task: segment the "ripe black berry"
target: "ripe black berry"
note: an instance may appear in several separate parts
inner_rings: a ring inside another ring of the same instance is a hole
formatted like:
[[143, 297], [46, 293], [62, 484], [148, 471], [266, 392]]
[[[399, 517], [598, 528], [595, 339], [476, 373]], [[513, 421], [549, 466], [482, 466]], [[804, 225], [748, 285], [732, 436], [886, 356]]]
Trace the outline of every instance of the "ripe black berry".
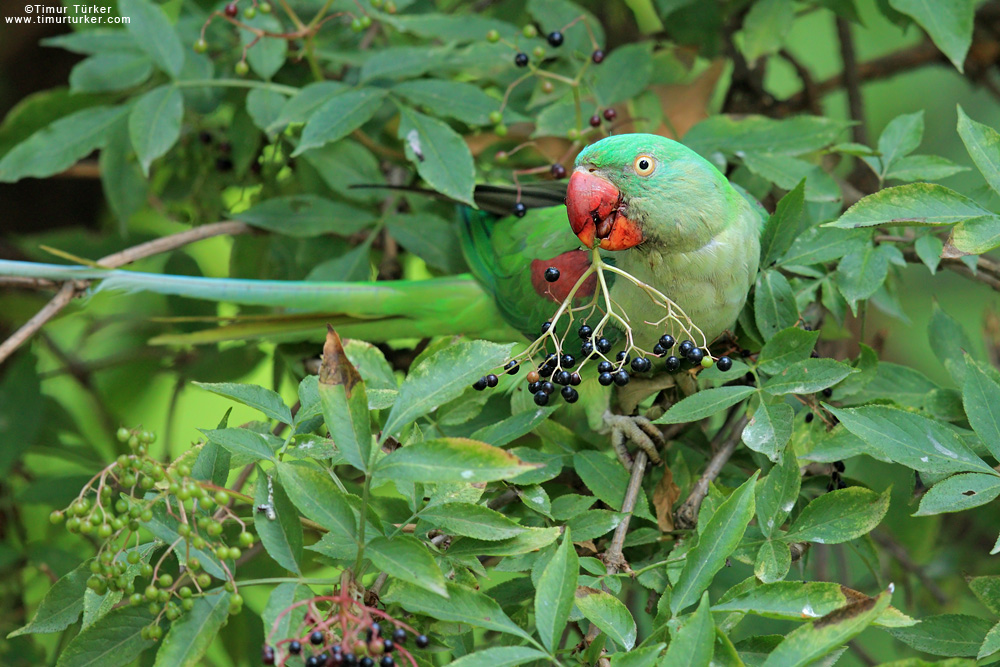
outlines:
[[534, 394], [539, 391], [541, 383], [537, 381], [536, 382], [532, 382], [528, 384], [528, 389], [529, 393]]
[[224, 10], [225, 16], [232, 18], [236, 17], [238, 10], [236, 2], [230, 2], [225, 6]]
[[664, 334], [666, 335], [661, 336], [658, 342], [663, 347], [668, 350], [672, 348], [675, 343], [675, 339], [669, 334]]
[[670, 356], [666, 358], [665, 367], [668, 372], [675, 372], [680, 369], [681, 362], [679, 358], [675, 356]]
[[203, 144], [209, 145], [213, 142], [213, 137], [211, 133], [203, 130], [204, 131], [199, 132], [199, 141]]
[[609, 373], [613, 370], [614, 366], [610, 361], [602, 360], [598, 366], [598, 373]]
[[393, 657], [389, 655], [383, 655], [379, 662], [381, 667], [393, 667], [395, 664]]
[[309, 641], [314, 645], [319, 645], [323, 643], [324, 637], [322, 631], [317, 630], [310, 634]]
[[846, 466], [842, 460], [838, 460], [833, 463], [833, 467], [837, 472], [842, 473], [846, 470]]
[[393, 641], [397, 644], [403, 644], [407, 637], [406, 631], [402, 628], [396, 628], [393, 633], [392, 637]]
[[552, 324], [553, 323], [546, 321], [541, 327], [541, 334], [545, 333], [551, 328]]
[[353, 667], [358, 664], [358, 660], [354, 654], [349, 653], [343, 656], [343, 664], [347, 667]]
[[504, 370], [510, 375], [516, 375], [519, 371], [519, 364], [515, 360], [511, 360], [504, 366]]
[[515, 202], [513, 209], [513, 214], [517, 217], [524, 217], [527, 211], [526, 205], [522, 202]]
[[630, 356], [628, 355], [626, 351], [622, 350], [616, 356], [616, 361], [620, 362], [624, 364], [628, 364], [630, 360]]
[[583, 324], [578, 330], [578, 335], [581, 339], [586, 340], [590, 338], [593, 334], [593, 328], [586, 324]]
[[822, 390], [822, 395], [827, 398], [831, 397], [833, 392], [834, 391], [830, 388], [826, 388]]
[[579, 396], [578, 392], [570, 386], [566, 386], [560, 391], [563, 397], [567, 403], [574, 403], [578, 400]]
[[234, 163], [230, 158], [226, 157], [220, 157], [216, 159], [215, 164], [216, 170], [221, 173], [226, 173], [232, 171], [234, 167]]
[[608, 108], [604, 110], [603, 115], [604, 119], [610, 122], [611, 121], [615, 120], [617, 115], [616, 111], [612, 108]]
[[562, 164], [556, 163], [551, 166], [550, 171], [553, 178], [558, 180], [565, 178], [567, 174], [567, 170]]
[[649, 370], [652, 365], [649, 359], [644, 357], [638, 357], [631, 361], [631, 366], [634, 371], [639, 372], [645, 372]]
[[690, 351], [695, 347], [693, 343], [689, 340], [683, 340], [678, 348], [679, 353], [683, 356], [687, 357]]
[[553, 377], [553, 381], [557, 384], [565, 386], [570, 383], [570, 371], [562, 370], [555, 373]]
[[545, 360], [545, 366], [553, 369], [557, 367], [558, 363], [558, 356], [554, 353], [550, 353]]
[[430, 645], [429, 639], [426, 635], [420, 634], [415, 639], [415, 643], [417, 647], [423, 649]]
[[481, 377], [471, 386], [477, 391], [483, 391], [487, 386], [487, 381], [486, 377]]
[[329, 655], [324, 652], [317, 656], [319, 667], [326, 667], [326, 663], [327, 663], [329, 659]]
[[264, 645], [262, 648], [261, 655], [262, 663], [265, 665], [275, 665], [275, 651], [273, 647], [269, 645]]
[[687, 357], [693, 364], [698, 364], [701, 362], [705, 355], [704, 351], [702, 349], [695, 347], [687, 353]]
[[514, 62], [517, 67], [526, 67], [529, 63], [529, 58], [527, 54], [522, 52], [516, 54]]
[[598, 351], [602, 353], [605, 353], [611, 350], [612, 344], [606, 337], [602, 337], [597, 340], [595, 344]]
[[370, 627], [367, 633], [367, 641], [371, 641], [373, 637], [379, 636], [381, 629], [380, 623], [373, 622]]
[[573, 372], [570, 376], [570, 385], [577, 386], [581, 384], [582, 378], [578, 372]]
[[533, 397], [534, 403], [539, 406], [544, 406], [548, 404], [549, 400], [549, 394], [542, 391], [538, 391]]
[[628, 372], [623, 369], [618, 371], [614, 375], [614, 380], [615, 384], [619, 386], [623, 386], [627, 385], [630, 379]]
[[587, 358], [591, 356], [594, 351], [594, 345], [592, 341], [587, 340], [582, 343], [581, 347], [580, 356], [583, 358]]
[[384, 639], [383, 642], [383, 649], [384, 653], [391, 653], [395, 649], [395, 645], [391, 639]]
[[486, 375], [487, 386], [492, 388], [497, 386], [499, 380], [497, 375], [493, 374]]
[[362, 658], [360, 662], [360, 667], [373, 667], [375, 663], [372, 658], [366, 656], [366, 657]]
[[555, 390], [553, 383], [548, 381], [541, 382], [539, 387], [539, 391], [549, 394], [553, 393]]
[[554, 267], [550, 267], [545, 270], [544, 275], [544, 279], [548, 282], [552, 283], [558, 280], [560, 276], [560, 271]]
[[301, 651], [302, 647], [300, 641], [294, 640], [289, 643], [288, 648], [289, 653], [294, 655], [298, 655]]
[[605, 54], [603, 50], [597, 48], [592, 54], [591, 59], [595, 64], [599, 64], [603, 62], [605, 58]]
[[599, 383], [604, 386], [609, 386], [613, 381], [613, 375], [609, 372], [602, 372], [598, 378]]
[[560, 359], [560, 365], [564, 368], [571, 368], [575, 365], [576, 361], [572, 355], [568, 354], [564, 354]]
[[665, 354], [667, 350], [661, 344], [657, 343], [653, 349], [653, 354], [659, 357]]
[[[752, 352], [748, 349], [741, 349], [740, 352], [740, 356], [743, 358], [747, 358], [751, 356]], [[813, 356], [817, 356], [814, 350], [813, 352]]]
[[814, 418], [814, 414], [812, 412], [808, 412], [805, 416], [804, 422], [805, 421], [806, 423], [810, 423], [812, 422]]
[[726, 372], [732, 368], [732, 360], [728, 356], [724, 356], [717, 359], [716, 365], [720, 371]]
[[598, 127], [601, 123], [601, 119], [600, 115], [596, 114], [591, 116], [589, 120], [589, 124], [593, 127]]
[[555, 371], [554, 367], [551, 367], [546, 365], [538, 370], [540, 377], [545, 378], [550, 378]]
[[564, 41], [564, 35], [559, 31], [553, 31], [548, 34], [547, 39], [548, 43], [553, 47], [558, 47], [562, 45]]
[[306, 667], [320, 667], [321, 665], [320, 661], [318, 656], [314, 655], [308, 658], [305, 662]]

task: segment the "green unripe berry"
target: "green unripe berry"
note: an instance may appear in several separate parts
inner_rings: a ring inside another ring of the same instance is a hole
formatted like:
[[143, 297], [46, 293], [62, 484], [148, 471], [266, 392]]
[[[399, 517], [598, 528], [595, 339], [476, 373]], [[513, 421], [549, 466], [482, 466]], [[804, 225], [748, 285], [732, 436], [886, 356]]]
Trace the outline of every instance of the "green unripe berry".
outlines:
[[197, 576], [197, 581], [198, 585], [203, 589], [209, 587], [211, 584], [211, 577], [207, 573], [203, 573]]
[[149, 629], [149, 638], [153, 640], [159, 640], [162, 636], [163, 633], [162, 628], [157, 625], [152, 625]]
[[186, 586], [182, 586], [178, 591], [179, 598], [186, 599], [192, 597], [193, 593], [192, 589]]
[[224, 560], [228, 558], [229, 554], [229, 550], [227, 546], [223, 545], [216, 548], [215, 553], [216, 557], [220, 560]]
[[168, 492], [172, 495], [176, 496], [180, 493], [181, 487], [179, 483], [175, 481], [171, 481], [168, 486]]
[[104, 585], [104, 581], [96, 574], [87, 579], [87, 587], [95, 591], [99, 588]]
[[701, 366], [705, 368], [709, 368], [715, 364], [712, 358], [705, 356], [701, 361]]
[[159, 615], [160, 607], [156, 602], [149, 604], [147, 608], [150, 614], [154, 616]]
[[238, 539], [240, 545], [244, 547], [249, 547], [253, 545], [254, 541], [254, 537], [251, 533], [247, 532], [240, 532]]
[[135, 564], [140, 563], [141, 557], [138, 551], [133, 550], [127, 554], [126, 559], [129, 564]]
[[537, 59], [543, 59], [546, 53], [545, 48], [539, 45], [534, 48], [532, 52], [533, 56]]
[[145, 598], [149, 601], [154, 601], [158, 598], [159, 592], [154, 585], [150, 585], [146, 587], [144, 592]]
[[[208, 49], [208, 45], [206, 39], [200, 38], [196, 40], [193, 46], [193, 50], [197, 53], [205, 53]], [[127, 434], [127, 429], [119, 429], [119, 440], [123, 441], [121, 435], [124, 430]]]
[[140, 480], [139, 485], [140, 489], [144, 490], [148, 490], [152, 489], [155, 484], [155, 482], [151, 477], [145, 476]]
[[191, 499], [191, 490], [189, 486], [185, 485], [181, 486], [176, 494], [176, 496], [179, 500], [184, 501]]
[[[123, 443], [127, 442], [130, 438], [131, 434], [130, 430], [124, 427], [120, 427], [117, 431], [116, 436], [119, 441]], [[198, 41], [195, 44], [196, 51], [198, 47]], [[199, 42], [204, 42], [204, 40], [199, 40]], [[207, 43], [206, 46], [207, 49]]]
[[235, 584], [231, 581], [227, 580], [224, 584], [224, 589], [228, 592], [232, 593], [235, 592]]
[[[145, 456], [147, 453], [147, 448], [145, 444], [141, 444], [135, 449], [136, 453], [140, 456]], [[139, 465], [134, 463], [133, 467], [137, 467]]]
[[359, 18], [356, 18], [351, 21], [350, 26], [351, 30], [356, 33], [360, 33], [364, 28]]
[[259, 5], [259, 10], [264, 14], [269, 14], [272, 10], [272, 6], [267, 2], [261, 2]]
[[366, 15], [362, 15], [360, 18], [360, 21], [363, 28], [367, 28], [371, 26], [372, 20], [370, 16]]
[[249, 66], [246, 62], [241, 60], [234, 65], [234, 72], [239, 76], [246, 76], [249, 72]]
[[189, 477], [191, 474], [191, 470], [190, 466], [182, 464], [177, 467], [177, 471], [180, 476], [185, 477]]
[[100, 574], [102, 570], [101, 563], [97, 560], [93, 560], [95, 561], [90, 562], [89, 567], [90, 571], [94, 574]]
[[525, 38], [532, 38], [536, 37], [538, 33], [536, 27], [532, 24], [527, 24], [522, 29], [522, 33]]
[[103, 520], [102, 516], [95, 511], [94, 513], [89, 516], [87, 520], [95, 527], [101, 524]]
[[113, 528], [108, 524], [107, 523], [99, 525], [97, 532], [98, 537], [105, 539], [109, 538], [113, 533]]
[[222, 524], [218, 521], [213, 521], [207, 525], [206, 530], [211, 537], [219, 536], [223, 531]]
[[111, 522], [112, 529], [116, 532], [123, 530], [125, 526], [125, 522], [121, 518], [115, 517]]
[[123, 469], [129, 466], [130, 459], [126, 454], [122, 454], [117, 457], [116, 462], [119, 467]]
[[74, 533], [78, 532], [81, 526], [81, 522], [79, 518], [76, 517], [72, 517], [66, 521], [66, 528], [70, 533]]
[[191, 533], [191, 528], [190, 524], [185, 524], [181, 523], [183, 524], [178, 525], [177, 530], [178, 535], [182, 537], [188, 537]]
[[152, 576], [154, 569], [152, 565], [148, 563], [144, 563], [140, 569], [140, 573], [142, 577], [147, 578]]
[[244, 601], [241, 595], [237, 593], [232, 595], [230, 599], [230, 604], [232, 605], [243, 606]]
[[571, 128], [567, 133], [567, 138], [571, 140], [575, 140], [579, 138], [580, 134], [576, 128]]
[[129, 604], [132, 606], [136, 606], [140, 605], [144, 602], [144, 598], [142, 594], [138, 593], [132, 593], [129, 598]]
[[384, 5], [386, 13], [391, 14], [395, 14], [397, 11], [397, 6], [393, 0], [387, 0]]
[[84, 535], [88, 535], [93, 533], [94, 529], [94, 525], [88, 521], [80, 522], [79, 528], [79, 532]]
[[129, 437], [128, 442], [129, 447], [133, 450], [137, 448], [139, 444], [139, 440], [137, 436], [133, 434]]
[[181, 601], [181, 606], [184, 611], [189, 611], [193, 609], [194, 603], [194, 599], [185, 599]]
[[142, 511], [139, 518], [143, 522], [148, 522], [152, 521], [153, 517], [153, 513], [151, 509], [147, 508]]
[[124, 499], [120, 499], [115, 502], [114, 509], [117, 514], [125, 514], [129, 509], [129, 505]]
[[158, 590], [157, 601], [162, 604], [168, 602], [171, 596], [170, 592], [166, 590]]
[[508, 132], [507, 126], [501, 123], [494, 126], [494, 133], [499, 137], [505, 137]]
[[239, 547], [229, 547], [229, 558], [233, 560], [237, 560], [241, 557], [242, 553]]
[[158, 585], [163, 588], [170, 587], [173, 583], [173, 577], [169, 574], [161, 574], [158, 579]]
[[99, 556], [100, 562], [104, 564], [111, 564], [114, 559], [114, 554], [109, 551], [102, 551]]
[[500, 32], [494, 29], [487, 32], [486, 38], [489, 43], [496, 43], [500, 41], [501, 37]]
[[200, 561], [197, 557], [193, 557], [188, 560], [187, 564], [187, 568], [193, 571], [197, 571], [201, 569], [201, 565]]
[[49, 520], [51, 524], [56, 525], [63, 523], [65, 520], [65, 515], [63, 511], [57, 510], [53, 510], [49, 516]]
[[84, 498], [74, 502], [71, 508], [73, 514], [79, 517], [85, 515], [89, 511], [90, 505], [88, 498]]
[[221, 506], [227, 505], [230, 500], [229, 494], [224, 491], [217, 491], [214, 496], [215, 503]]
[[109, 502], [112, 495], [111, 488], [107, 486], [101, 488], [100, 497], [103, 502]]
[[121, 483], [123, 487], [131, 487], [135, 485], [137, 480], [135, 475], [131, 473], [127, 473], [121, 477]]
[[139, 530], [140, 524], [138, 520], [134, 519], [130, 519], [128, 523], [128, 527], [130, 531], [135, 532]]
[[168, 620], [173, 621], [177, 619], [180, 615], [180, 610], [174, 605], [168, 605], [166, 609], [165, 615]]
[[143, 431], [139, 436], [141, 441], [145, 444], [152, 444], [156, 441], [156, 436], [154, 432], [148, 431]]
[[129, 517], [136, 519], [140, 517], [142, 513], [142, 507], [138, 505], [131, 505], [128, 510]]
[[201, 535], [193, 537], [195, 538], [192, 541], [192, 547], [199, 550], [203, 550], [207, 545], [206, 541]]
[[253, 19], [256, 15], [257, 11], [254, 7], [250, 6], [244, 10], [244, 17], [247, 19]]
[[497, 110], [489, 113], [488, 119], [490, 123], [495, 124], [500, 124], [504, 118], [501, 111]]

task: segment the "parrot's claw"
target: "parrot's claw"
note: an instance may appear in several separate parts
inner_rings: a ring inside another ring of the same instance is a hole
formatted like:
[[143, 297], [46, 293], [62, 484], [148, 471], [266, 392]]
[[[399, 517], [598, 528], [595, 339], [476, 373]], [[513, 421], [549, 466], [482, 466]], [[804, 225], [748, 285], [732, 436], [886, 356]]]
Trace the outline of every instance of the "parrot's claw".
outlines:
[[659, 455], [659, 449], [667, 443], [656, 425], [643, 416], [634, 416], [616, 415], [607, 410], [604, 415], [604, 421], [611, 431], [611, 442], [616, 455], [627, 470], [631, 470], [633, 460], [626, 444], [629, 440], [646, 453], [651, 463], [655, 465], [661, 464], [662, 460]]

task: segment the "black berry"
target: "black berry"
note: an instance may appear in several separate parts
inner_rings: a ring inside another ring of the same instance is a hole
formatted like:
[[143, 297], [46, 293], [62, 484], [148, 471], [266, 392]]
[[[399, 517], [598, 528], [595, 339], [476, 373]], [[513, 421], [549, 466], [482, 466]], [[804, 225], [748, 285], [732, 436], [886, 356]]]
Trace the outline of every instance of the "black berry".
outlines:
[[630, 379], [628, 372], [623, 369], [618, 371], [614, 375], [614, 380], [615, 384], [619, 386], [623, 386], [627, 385]]
[[847, 484], [846, 483], [843, 479], [838, 476], [837, 481], [837, 488], [838, 490], [847, 488]]
[[680, 343], [678, 350], [682, 356], [687, 357], [690, 351], [695, 347], [693, 343], [689, 340], [685, 340]]
[[675, 372], [680, 369], [681, 362], [679, 358], [675, 356], [668, 356], [665, 362], [665, 367], [668, 372]]
[[429, 639], [426, 635], [420, 634], [415, 639], [415, 643], [417, 647], [423, 649], [430, 645]]
[[264, 645], [262, 648], [261, 655], [262, 663], [265, 665], [275, 665], [275, 651], [273, 647], [269, 645]]
[[234, 163], [230, 158], [226, 157], [218, 157], [215, 162], [216, 170], [221, 173], [226, 173], [232, 171], [234, 167]]
[[653, 349], [653, 354], [659, 357], [665, 354], [667, 350], [661, 344], [657, 343]]
[[542, 391], [538, 391], [533, 397], [534, 403], [539, 406], [544, 406], [548, 404], [549, 398], [549, 394]]
[[557, 384], [565, 386], [569, 384], [571, 379], [570, 372], [565, 370], [562, 370], [555, 373], [553, 377], [553, 381]]
[[363, 658], [359, 662], [360, 667], [373, 667], [375, 663], [373, 659], [367, 656]]
[[473, 389], [479, 391], [483, 391], [487, 386], [487, 381], [486, 377], [481, 377], [472, 385]]
[[833, 392], [834, 391], [830, 388], [826, 388], [822, 390], [822, 395], [827, 398], [831, 397]]
[[601, 123], [601, 119], [600, 115], [596, 114], [591, 116], [589, 120], [589, 124], [593, 127], [598, 127]]
[[314, 645], [319, 645], [323, 643], [324, 637], [323, 632], [317, 630], [310, 634], [309, 641]]
[[389, 655], [383, 655], [379, 662], [381, 667], [393, 667], [395, 664], [393, 657]]
[[593, 328], [586, 324], [583, 324], [578, 330], [578, 335], [581, 339], [586, 340], [591, 338], [593, 334]]
[[545, 360], [545, 366], [553, 369], [557, 367], [558, 363], [558, 356], [554, 353], [550, 353]]
[[306, 667], [320, 667], [321, 664], [318, 656], [314, 655], [308, 658], [305, 662]]
[[321, 667], [325, 667], [329, 659], [329, 655], [325, 652], [317, 655], [318, 663]]
[[704, 351], [702, 349], [695, 347], [687, 353], [687, 357], [693, 364], [698, 364], [701, 362], [705, 355]]
[[614, 366], [610, 361], [602, 360], [598, 365], [598, 373], [609, 373], [613, 370]]
[[546, 321], [541, 327], [541, 334], [545, 333], [551, 328], [552, 324], [553, 323]]
[[383, 649], [384, 653], [391, 653], [395, 649], [395, 645], [391, 639], [384, 639], [383, 642]]
[[598, 351], [602, 353], [605, 353], [611, 350], [612, 344], [606, 337], [602, 337], [597, 340], [595, 344]]
[[833, 463], [833, 467], [837, 472], [842, 473], [847, 469], [843, 461], [839, 460]]
[[514, 61], [517, 67], [526, 67], [529, 63], [529, 58], [527, 54], [522, 52], [516, 54]]
[[548, 43], [553, 47], [558, 47], [562, 45], [564, 41], [564, 35], [559, 31], [553, 31], [548, 34], [547, 39]]
[[394, 630], [392, 637], [393, 641], [397, 644], [403, 644], [407, 637], [406, 631], [402, 628], [398, 628]]
[[598, 378], [599, 383], [604, 386], [609, 386], [614, 380], [612, 374], [609, 372], [601, 372]]
[[672, 348], [675, 344], [675, 340], [670, 334], [662, 335], [657, 343], [662, 346], [668, 350]]
[[565, 178], [567, 174], [567, 170], [562, 164], [556, 163], [551, 166], [550, 171], [553, 178], [558, 180]]
[[551, 367], [546, 365], [538, 370], [540, 377], [547, 378], [552, 376], [555, 371], [554, 367]]
[[622, 350], [616, 356], [616, 361], [620, 362], [624, 364], [628, 364], [630, 360], [630, 356], [628, 355], [626, 351]]
[[528, 389], [529, 393], [534, 394], [538, 392], [540, 388], [541, 382], [535, 381], [537, 382], [532, 382], [528, 384]]
[[513, 214], [517, 217], [524, 217], [527, 211], [526, 205], [522, 202], [516, 202], [513, 207]]
[[568, 354], [564, 354], [560, 359], [560, 365], [565, 368], [571, 368], [575, 365], [576, 361], [572, 355]]
[[616, 111], [612, 108], [608, 108], [604, 110], [603, 115], [604, 119], [610, 122], [614, 120], [617, 115]]
[[581, 384], [582, 378], [578, 372], [573, 372], [570, 376], [570, 385], [577, 386]]
[[724, 356], [717, 359], [716, 365], [720, 371], [724, 372], [730, 370], [733, 364], [732, 360], [728, 356]]
[[[349, 653], [343, 656], [343, 662], [346, 667], [353, 667], [358, 664], [358, 660], [354, 654]], [[374, 664], [373, 662], [370, 664]]]
[[238, 10], [236, 2], [230, 2], [225, 6], [224, 10], [225, 16], [232, 18], [236, 17]]
[[213, 137], [211, 133], [207, 131], [201, 131], [198, 136], [201, 143], [208, 145], [212, 143]]
[[578, 400], [579, 396], [578, 392], [570, 386], [566, 386], [560, 391], [563, 397], [567, 403], [574, 403]]
[[519, 371], [519, 364], [515, 360], [511, 360], [504, 366], [504, 370], [510, 375], [516, 375]]
[[548, 381], [544, 381], [540, 383], [539, 391], [548, 394], [552, 394], [555, 390], [553, 383]]
[[649, 359], [644, 357], [638, 357], [631, 361], [631, 366], [634, 371], [639, 372], [645, 372], [649, 370], [652, 365]]
[[591, 59], [595, 64], [599, 64], [603, 62], [605, 58], [605, 54], [603, 50], [597, 48], [592, 54]]
[[806, 423], [810, 423], [812, 422], [814, 418], [814, 414], [812, 412], [808, 412], [805, 416], [804, 422], [805, 421]]
[[544, 279], [548, 282], [552, 283], [558, 280], [560, 276], [560, 271], [554, 267], [550, 267], [545, 270], [544, 275]]
[[581, 347], [580, 356], [583, 358], [588, 358], [593, 354], [594, 350], [594, 345], [592, 341], [588, 340], [582, 343]]
[[296, 655], [300, 653], [302, 647], [300, 642], [296, 640], [292, 640], [288, 646], [288, 650], [290, 654]]

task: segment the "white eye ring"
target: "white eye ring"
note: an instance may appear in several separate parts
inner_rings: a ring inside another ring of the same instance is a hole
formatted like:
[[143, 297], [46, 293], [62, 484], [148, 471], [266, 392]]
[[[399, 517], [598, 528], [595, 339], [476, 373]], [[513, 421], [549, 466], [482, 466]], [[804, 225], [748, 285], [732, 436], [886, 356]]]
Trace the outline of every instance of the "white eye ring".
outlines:
[[656, 167], [656, 160], [651, 156], [644, 154], [637, 157], [633, 164], [634, 171], [640, 176], [648, 176], [652, 174]]

